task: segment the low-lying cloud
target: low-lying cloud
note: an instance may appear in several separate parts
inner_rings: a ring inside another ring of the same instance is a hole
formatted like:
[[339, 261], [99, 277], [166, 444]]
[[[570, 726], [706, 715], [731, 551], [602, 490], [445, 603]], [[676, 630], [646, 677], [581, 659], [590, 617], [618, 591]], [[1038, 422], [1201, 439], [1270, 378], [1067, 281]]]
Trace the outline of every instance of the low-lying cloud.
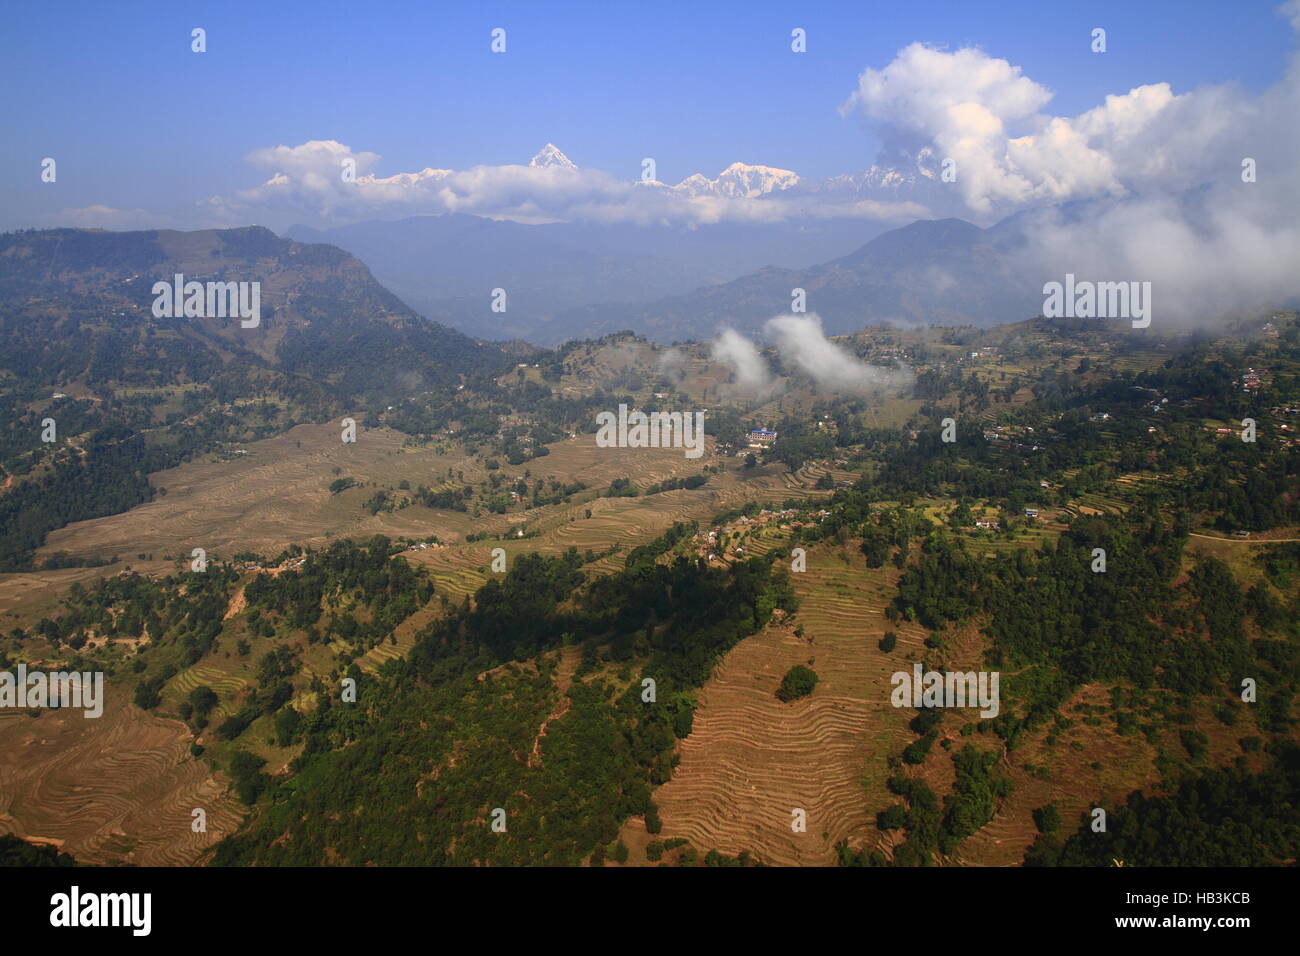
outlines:
[[721, 331], [712, 345], [712, 358], [731, 367], [735, 384], [742, 391], [757, 396], [769, 393], [775, 384], [775, 379], [759, 348], [754, 342], [735, 330], [727, 328]]
[[[804, 315], [778, 315], [764, 324], [764, 332], [782, 361], [812, 380], [818, 387], [835, 392], [859, 393], [882, 388], [898, 388], [909, 384], [913, 378], [911, 371], [900, 366], [884, 367], [866, 363], [825, 336], [819, 315], [811, 313]], [[725, 329], [714, 341], [712, 351], [714, 359], [732, 367], [736, 386], [742, 391], [761, 397], [778, 391], [783, 383], [774, 376], [758, 345], [734, 329]]]

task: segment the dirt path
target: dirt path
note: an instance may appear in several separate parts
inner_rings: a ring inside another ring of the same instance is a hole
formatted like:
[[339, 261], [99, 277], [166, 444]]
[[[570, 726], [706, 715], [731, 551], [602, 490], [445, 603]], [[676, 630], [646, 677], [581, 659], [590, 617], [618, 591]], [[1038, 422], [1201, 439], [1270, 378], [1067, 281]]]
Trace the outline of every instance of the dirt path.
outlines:
[[561, 650], [557, 668], [554, 679], [560, 699], [550, 713], [541, 724], [528, 759], [528, 764], [530, 768], [540, 765], [542, 739], [545, 737], [548, 725], [568, 712], [573, 701], [567, 694], [580, 659], [578, 648], [568, 647]]
[[244, 586], [241, 586], [232, 598], [228, 609], [223, 618], [223, 621], [229, 620], [237, 615], [245, 609], [246, 605], [245, 591]]

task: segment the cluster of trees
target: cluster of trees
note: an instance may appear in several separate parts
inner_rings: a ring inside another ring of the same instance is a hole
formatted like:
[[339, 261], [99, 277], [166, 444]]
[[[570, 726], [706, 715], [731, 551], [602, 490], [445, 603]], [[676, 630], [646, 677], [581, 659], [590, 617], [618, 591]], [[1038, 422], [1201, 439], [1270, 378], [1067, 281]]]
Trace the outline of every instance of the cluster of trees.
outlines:
[[12, 834], [0, 835], [0, 868], [13, 867], [23, 868], [40, 867], [72, 867], [77, 865], [74, 857], [52, 845], [30, 843]]
[[[186, 572], [155, 580], [130, 574], [102, 578], [89, 590], [77, 582], [70, 586], [57, 617], [38, 620], [35, 633], [55, 645], [64, 644], [76, 651], [82, 648], [91, 633], [100, 638], [137, 637], [148, 636], [151, 649], [179, 647], [182, 653], [174, 655], [182, 666], [196, 662], [215, 648], [237, 574], [229, 565], [213, 560], [205, 573]], [[144, 658], [137, 658], [139, 668]]]
[[1263, 771], [1252, 773], [1242, 760], [1237, 766], [1208, 770], [1172, 786], [1168, 795], [1151, 797], [1134, 790], [1123, 806], [1108, 811], [1106, 831], [1092, 832], [1090, 818], [1084, 813], [1078, 828], [1063, 839], [1048, 826], [1026, 853], [1025, 866], [1227, 867], [1293, 864], [1300, 849], [1300, 823], [1294, 811], [1300, 800], [1300, 749], [1291, 741], [1273, 747]]
[[428, 508], [450, 510], [464, 512], [468, 511], [468, 503], [473, 497], [474, 491], [472, 486], [464, 485], [460, 487], [444, 487], [437, 490], [432, 490], [426, 486], [421, 485], [416, 491], [414, 497], [416, 503]]
[[[217, 727], [218, 735], [228, 740], [236, 739], [259, 717], [277, 715], [293, 697], [292, 677], [299, 668], [299, 661], [286, 645], [279, 645], [267, 653], [259, 662], [257, 673], [257, 684], [247, 693], [242, 707]], [[211, 709], [211, 696], [196, 692], [203, 690], [198, 687], [189, 702]], [[206, 720], [206, 712], [196, 714], [196, 725]]]
[[[345, 596], [351, 598], [352, 610], [331, 613], [327, 626], [328, 634], [368, 646], [386, 635], [432, 598], [434, 591], [426, 571], [414, 568], [404, 560], [392, 560], [402, 549], [383, 536], [359, 543], [349, 539], [332, 543], [327, 550], [311, 554], [299, 570], [253, 577], [244, 589], [249, 613], [277, 614], [288, 627], [301, 630], [313, 629], [325, 614], [325, 599]], [[368, 621], [358, 621], [354, 612], [361, 609], [368, 611]]]
[[702, 487], [708, 482], [709, 477], [706, 473], [678, 478], [670, 478], [648, 487], [645, 492], [646, 496], [663, 492], [682, 489], [693, 490]]
[[[1183, 587], [1173, 585], [1186, 535], [1154, 514], [1124, 516], [1080, 518], [1053, 544], [1038, 552], [1019, 550], [992, 560], [971, 556], [960, 541], [939, 530], [926, 539], [919, 560], [903, 574], [890, 614], [936, 629], [976, 614], [985, 616], [993, 647], [988, 664], [1020, 671], [1015, 687], [1021, 713], [1005, 707], [993, 726], [1012, 747], [1020, 734], [1052, 716], [1074, 689], [1087, 682], [1127, 683], [1140, 688], [1163, 687], [1189, 696], [1231, 689], [1252, 667], [1280, 677], [1290, 658], [1282, 641], [1248, 643], [1243, 626], [1249, 604], [1228, 568], [1214, 558], [1201, 558]], [[1264, 619], [1279, 619], [1277, 601], [1265, 593], [1252, 606]], [[1285, 708], [1293, 689], [1293, 681], [1282, 679], [1273, 706]], [[1093, 570], [1099, 552], [1105, 552], [1105, 571]]]
[[[790, 582], [768, 560], [756, 559], [728, 568], [711, 568], [685, 557], [663, 564], [656, 560], [692, 529], [679, 526], [616, 574], [585, 582], [576, 551], [562, 556], [521, 555], [506, 574], [429, 626], [407, 658], [386, 664], [379, 677], [362, 681], [358, 705], [330, 703], [302, 718], [303, 755], [293, 765], [294, 778], [270, 787], [250, 828], [218, 846], [216, 863], [321, 863], [333, 846], [351, 863], [575, 863], [614, 843], [620, 822], [631, 814], [643, 814], [652, 833], [660, 826], [649, 788], [671, 777], [674, 741], [690, 732], [694, 689], [706, 679], [721, 653], [765, 624], [776, 607], [794, 608]], [[537, 731], [554, 707], [553, 659], [543, 655], [568, 643], [582, 644], [584, 662], [569, 691], [569, 710]], [[493, 833], [488, 817], [498, 807], [506, 811], [507, 832]], [[655, 700], [648, 703], [634, 668], [655, 682]], [[537, 669], [509, 664], [520, 657], [537, 660]]]
[[657, 558], [673, 549], [681, 542], [690, 538], [697, 532], [698, 528], [694, 522], [675, 522], [669, 529], [651, 543], [633, 548], [625, 560], [625, 567], [630, 568], [640, 564], [654, 563]]
[[811, 695], [818, 681], [818, 675], [809, 667], [802, 665], [795, 665], [784, 676], [775, 694], [782, 702], [788, 702]]
[[951, 855], [964, 838], [976, 832], [992, 819], [999, 800], [1010, 792], [1010, 781], [994, 773], [999, 755], [967, 744], [952, 757], [956, 775], [954, 790], [941, 801], [924, 779], [895, 774], [886, 782], [889, 790], [903, 799], [904, 803], [894, 804], [877, 814], [877, 826], [882, 830], [905, 830], [907, 838], [894, 849], [892, 862], [877, 850], [852, 850], [845, 840], [836, 847], [840, 866], [897, 866], [910, 867], [931, 865], [935, 854]]

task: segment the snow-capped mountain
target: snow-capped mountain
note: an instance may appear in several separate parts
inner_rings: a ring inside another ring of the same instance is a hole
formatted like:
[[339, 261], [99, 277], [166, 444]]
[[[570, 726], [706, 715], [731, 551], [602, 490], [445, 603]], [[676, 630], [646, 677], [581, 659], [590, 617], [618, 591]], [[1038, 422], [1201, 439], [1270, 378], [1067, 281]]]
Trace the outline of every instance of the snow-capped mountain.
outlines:
[[453, 175], [454, 170], [444, 169], [437, 169], [426, 167], [418, 172], [412, 173], [398, 173], [388, 177], [379, 177], [369, 174], [358, 177], [357, 181], [362, 184], [373, 185], [407, 186], [417, 186], [429, 180], [440, 180]]
[[916, 187], [921, 178], [916, 173], [903, 171], [893, 167], [883, 167], [874, 165], [864, 171], [838, 175], [805, 183], [808, 192], [848, 192], [857, 193], [879, 190], [896, 190]]
[[963, 215], [963, 207], [960, 190], [953, 184], [941, 182], [940, 169], [931, 150], [925, 149], [916, 155], [896, 155], [897, 163], [874, 164], [865, 170], [822, 178], [801, 180], [788, 194], [791, 199], [807, 198], [820, 204], [855, 203], [865, 201], [881, 203], [912, 203], [927, 210], [932, 217], [944, 218]]
[[551, 143], [547, 143], [530, 161], [528, 165], [533, 168], [555, 168], [574, 169], [578, 168], [564, 153]]
[[672, 189], [691, 197], [708, 196], [728, 198], [754, 198], [791, 188], [800, 182], [800, 177], [794, 171], [759, 165], [750, 165], [738, 162], [730, 165], [712, 180], [698, 173], [686, 178]]
[[[900, 165], [874, 165], [866, 170], [818, 179], [804, 179], [790, 169], [734, 162], [712, 179], [698, 172], [673, 185], [657, 181], [636, 181], [638, 185], [688, 199], [706, 198], [727, 199], [755, 199], [785, 194], [792, 199], [802, 196], [814, 196], [820, 199], [854, 201], [866, 199], [889, 202], [928, 197], [935, 193], [936, 175], [931, 165], [928, 149], [915, 156], [900, 156]], [[555, 144], [547, 143], [528, 163], [531, 168], [579, 169]], [[444, 171], [426, 170], [422, 174], [442, 175]]]

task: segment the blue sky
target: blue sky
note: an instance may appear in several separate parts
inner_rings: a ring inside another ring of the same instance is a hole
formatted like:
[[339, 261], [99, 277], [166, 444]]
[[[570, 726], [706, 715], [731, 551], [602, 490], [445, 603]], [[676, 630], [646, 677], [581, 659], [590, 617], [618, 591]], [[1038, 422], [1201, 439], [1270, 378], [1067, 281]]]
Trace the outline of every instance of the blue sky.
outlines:
[[[971, 45], [1009, 62], [1055, 94], [1047, 110], [1070, 117], [1141, 84], [1169, 82], [1176, 93], [1233, 80], [1252, 92], [1276, 83], [1295, 38], [1273, 2], [1179, 2], [1132, 3], [670, 3], [636, 4], [244, 3], [40, 3], [10, 7], [0, 41], [4, 97], [0, 151], [0, 228], [42, 223], [60, 209], [95, 204], [157, 210], [255, 186], [267, 177], [245, 158], [255, 149], [328, 138], [379, 155], [378, 176], [431, 166], [462, 170], [478, 164], [523, 163], [549, 140], [579, 164], [633, 180], [644, 156], [655, 156], [665, 183], [700, 171], [712, 176], [734, 160], [787, 168], [809, 178], [863, 169], [873, 161], [879, 144], [870, 120], [838, 112], [865, 67], [882, 68], [914, 40], [954, 49]], [[38, 181], [43, 156], [58, 159], [59, 182], [49, 189]], [[190, 29], [207, 29], [208, 53], [190, 53]], [[508, 53], [489, 52], [489, 31], [507, 29]], [[790, 29], [807, 30], [808, 53], [790, 53]], [[1107, 29], [1108, 53], [1090, 52], [1090, 30]]]

